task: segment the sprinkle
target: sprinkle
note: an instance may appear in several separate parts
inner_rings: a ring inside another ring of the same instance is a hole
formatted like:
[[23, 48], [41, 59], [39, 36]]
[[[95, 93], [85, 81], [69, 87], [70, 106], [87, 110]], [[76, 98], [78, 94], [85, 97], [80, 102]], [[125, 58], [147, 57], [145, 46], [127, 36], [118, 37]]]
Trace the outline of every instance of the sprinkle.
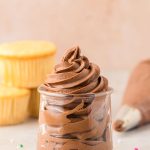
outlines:
[[17, 149], [21, 149], [24, 148], [23, 144], [19, 144], [18, 146], [17, 144]]
[[21, 145], [20, 143], [20, 147], [23, 147], [22, 143]]

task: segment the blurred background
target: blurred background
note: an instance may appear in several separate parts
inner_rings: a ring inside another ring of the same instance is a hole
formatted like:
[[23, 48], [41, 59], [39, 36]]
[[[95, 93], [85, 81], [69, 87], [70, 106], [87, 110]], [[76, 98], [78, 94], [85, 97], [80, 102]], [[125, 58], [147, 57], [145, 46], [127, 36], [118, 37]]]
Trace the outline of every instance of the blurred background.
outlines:
[[[66, 49], [78, 45], [81, 47], [83, 53], [92, 61], [100, 65], [108, 78], [111, 86], [114, 88], [114, 92], [112, 96], [112, 113], [113, 119], [118, 111], [131, 69], [140, 61], [144, 59], [150, 58], [150, 43], [149, 39], [150, 35], [150, 0], [0, 0], [0, 43], [19, 40], [46, 40], [54, 42], [57, 46], [58, 49], [57, 54], [57, 60], [58, 62]], [[19, 126], [3, 127], [0, 128], [0, 146], [3, 145], [8, 146], [10, 150], [10, 142], [8, 141], [8, 137], [18, 143], [22, 142], [24, 144], [29, 146], [28, 150], [33, 150], [34, 148], [30, 149], [31, 145], [35, 147], [35, 139], [37, 135], [37, 126], [38, 128], [37, 120], [31, 120]], [[125, 142], [120, 144], [121, 148], [117, 150], [132, 149], [136, 145], [140, 147], [140, 150], [146, 150], [150, 149], [149, 141], [150, 130], [150, 126], [145, 126], [145, 127], [120, 135], [114, 133], [113, 136], [114, 144], [121, 140]], [[4, 139], [8, 144], [4, 144], [3, 137]], [[3, 149], [7, 150], [6, 148], [0, 148]], [[27, 131], [26, 135], [24, 131]], [[142, 146], [146, 146], [143, 149]]]
[[24, 1], [18, 0], [0, 0], [0, 42], [12, 41], [19, 40], [32, 39], [49, 40], [55, 42], [58, 48], [57, 60], [59, 60], [65, 49], [69, 48], [72, 46], [79, 45], [82, 49], [82, 51], [96, 63], [100, 64], [103, 69], [110, 70], [131, 69], [136, 63], [145, 58], [150, 57], [150, 46], [149, 42], [150, 28], [150, 22], [149, 18], [150, 14], [150, 1], [148, 0], [76, 0], [28, 0]]

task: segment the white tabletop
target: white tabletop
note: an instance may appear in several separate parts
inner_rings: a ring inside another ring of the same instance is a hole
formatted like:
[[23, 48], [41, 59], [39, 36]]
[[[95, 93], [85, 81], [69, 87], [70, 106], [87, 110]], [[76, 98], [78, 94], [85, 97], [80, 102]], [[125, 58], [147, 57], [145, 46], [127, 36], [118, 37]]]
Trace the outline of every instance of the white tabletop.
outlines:
[[[24, 150], [36, 150], [36, 144], [37, 138], [36, 140], [37, 135], [38, 123], [36, 119], [29, 119], [28, 121], [22, 124], [14, 126], [2, 127], [0, 127], [0, 150], [17, 150], [17, 148], [16, 148], [18, 144], [23, 144], [24, 146], [25, 147], [21, 149]], [[141, 150], [149, 150], [150, 148], [150, 125], [147, 125], [140, 128], [124, 133], [117, 133], [113, 131], [114, 150], [134, 150], [135, 147], [137, 147]], [[120, 71], [116, 72], [106, 72], [105, 75], [109, 78], [110, 82], [110, 85], [114, 88], [114, 92], [112, 96], [112, 111], [113, 109], [112, 115], [114, 119], [114, 117], [119, 107], [121, 100], [122, 94], [124, 90], [128, 76], [128, 73], [125, 71]]]

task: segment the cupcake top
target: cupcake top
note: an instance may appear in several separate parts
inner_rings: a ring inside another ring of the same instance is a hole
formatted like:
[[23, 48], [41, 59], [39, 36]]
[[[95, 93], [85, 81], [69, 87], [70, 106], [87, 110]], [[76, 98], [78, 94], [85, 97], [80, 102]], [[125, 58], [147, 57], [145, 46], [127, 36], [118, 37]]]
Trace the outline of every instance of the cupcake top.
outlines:
[[26, 89], [17, 88], [13, 87], [9, 87], [3, 86], [1, 84], [0, 89], [0, 98], [9, 98], [14, 97], [18, 96], [16, 97], [20, 96], [29, 95], [30, 93], [30, 91]]
[[54, 68], [54, 73], [52, 74], [48, 74], [47, 78], [44, 85], [49, 92], [53, 92], [65, 94], [73, 94], [92, 93], [97, 93], [103, 91], [107, 91], [108, 89], [108, 80], [104, 77], [100, 75], [100, 70], [99, 66], [90, 62], [86, 56], [81, 55], [81, 51], [79, 47], [75, 47], [66, 51], [65, 55], [63, 57], [60, 64], [57, 64]]
[[34, 58], [44, 56], [48, 56], [54, 54], [56, 52], [56, 48], [54, 44], [50, 42], [44, 41], [19, 41], [17, 42], [5, 43], [0, 45], [0, 57], [9, 58], [22, 58], [20, 59], [25, 58], [25, 59], [29, 58]]

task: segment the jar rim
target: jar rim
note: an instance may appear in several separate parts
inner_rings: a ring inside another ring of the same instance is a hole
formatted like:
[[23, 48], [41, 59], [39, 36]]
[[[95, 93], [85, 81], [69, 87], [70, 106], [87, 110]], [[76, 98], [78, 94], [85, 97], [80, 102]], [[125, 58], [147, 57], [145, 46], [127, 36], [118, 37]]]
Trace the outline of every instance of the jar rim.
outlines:
[[64, 97], [71, 97], [69, 96], [74, 97], [74, 96], [77, 97], [84, 97], [95, 96], [95, 97], [99, 96], [103, 96], [112, 94], [113, 90], [113, 88], [109, 87], [107, 91], [103, 91], [98, 93], [88, 93], [74, 94], [69, 94], [55, 93], [50, 92], [45, 89], [43, 85], [42, 85], [38, 87], [38, 91], [41, 95], [42, 94], [49, 96]]

